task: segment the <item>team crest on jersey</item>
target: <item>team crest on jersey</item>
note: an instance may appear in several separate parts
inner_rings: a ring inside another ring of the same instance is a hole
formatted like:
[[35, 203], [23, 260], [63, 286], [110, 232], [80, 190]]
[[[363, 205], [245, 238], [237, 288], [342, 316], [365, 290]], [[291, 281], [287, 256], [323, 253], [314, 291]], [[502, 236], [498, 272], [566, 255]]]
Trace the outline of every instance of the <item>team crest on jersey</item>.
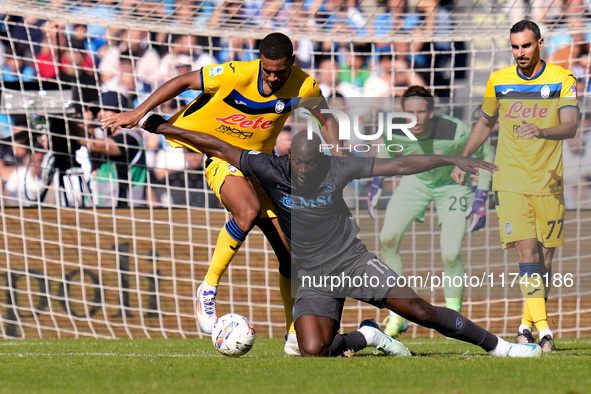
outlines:
[[336, 188], [336, 186], [334, 182], [328, 182], [325, 187], [324, 192], [329, 192], [327, 193], [333, 192]]
[[291, 209], [293, 205], [293, 201], [290, 196], [283, 196], [280, 201], [281, 204], [285, 207], [289, 209]]
[[545, 99], [549, 97], [550, 95], [550, 87], [548, 85], [544, 85], [541, 90], [541, 97]]
[[506, 222], [504, 226], [504, 230], [506, 234], [506, 235], [510, 236], [512, 233], [512, 226], [510, 222]]
[[278, 100], [275, 106], [275, 109], [276, 113], [282, 113], [285, 107], [285, 103], [281, 100]]
[[228, 169], [231, 173], [235, 173], [237, 170], [237, 168], [235, 166], [230, 164], [231, 165], [228, 165], [227, 169], [228, 167]]
[[434, 154], [439, 155], [440, 155], [442, 151], [441, 152], [441, 148], [437, 147], [435, 148], [434, 149]]
[[209, 75], [210, 77], [214, 77], [214, 76], [224, 73], [223, 66], [216, 66], [218, 67], [211, 68], [209, 71]]

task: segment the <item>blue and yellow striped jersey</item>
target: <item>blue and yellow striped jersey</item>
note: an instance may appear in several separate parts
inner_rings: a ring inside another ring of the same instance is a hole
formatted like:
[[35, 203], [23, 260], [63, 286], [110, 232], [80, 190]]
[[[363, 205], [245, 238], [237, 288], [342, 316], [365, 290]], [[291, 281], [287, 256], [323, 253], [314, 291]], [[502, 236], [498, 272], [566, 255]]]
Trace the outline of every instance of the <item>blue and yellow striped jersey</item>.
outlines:
[[534, 123], [541, 129], [557, 126], [560, 122], [559, 112], [565, 108], [579, 108], [576, 96], [576, 80], [572, 72], [561, 67], [544, 62], [542, 69], [530, 78], [522, 75], [517, 65], [507, 67], [492, 73], [488, 81], [482, 108], [483, 114], [487, 117], [498, 116], [500, 129], [495, 163], [499, 164], [499, 171], [493, 174], [493, 190], [539, 195], [562, 193], [564, 188], [563, 181], [562, 142], [537, 138], [526, 140], [517, 135], [517, 129], [525, 122]]
[[[205, 66], [201, 70], [203, 93], [169, 120], [171, 124], [183, 128], [202, 132], [213, 135], [228, 143], [244, 149], [260, 151], [266, 153], [272, 153], [278, 135], [292, 110], [301, 106], [316, 108], [323, 99], [318, 85], [314, 79], [296, 66], [292, 66], [288, 79], [278, 90], [267, 95], [263, 92], [260, 60], [254, 60], [249, 62], [233, 61], [219, 65]], [[171, 136], [167, 138], [173, 147], [186, 146], [194, 150], [194, 148]]]

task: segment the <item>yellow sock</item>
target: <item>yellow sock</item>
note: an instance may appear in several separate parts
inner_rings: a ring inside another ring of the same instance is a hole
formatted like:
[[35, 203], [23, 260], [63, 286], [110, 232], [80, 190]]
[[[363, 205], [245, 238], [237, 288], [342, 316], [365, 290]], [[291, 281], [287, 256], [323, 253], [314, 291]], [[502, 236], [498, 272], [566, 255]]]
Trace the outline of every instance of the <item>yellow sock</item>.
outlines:
[[524, 319], [529, 318], [534, 324], [538, 332], [545, 328], [549, 328], [547, 320], [547, 314], [545, 297], [545, 287], [541, 277], [532, 277], [528, 276], [527, 279], [520, 277], [520, 286], [522, 294], [525, 299], [525, 304], [524, 311], [529, 310], [530, 317], [524, 313]]
[[524, 301], [523, 312], [523, 317], [521, 323], [529, 327], [533, 327], [534, 325], [533, 319], [527, 303], [525, 302]]
[[226, 271], [235, 255], [242, 244], [247, 235], [247, 232], [241, 231], [232, 218], [221, 230], [218, 237], [214, 253], [205, 278], [205, 282], [212, 286], [219, 286], [219, 282], [221, 277]]
[[292, 295], [292, 280], [280, 274], [279, 275], [279, 286], [284, 308], [286, 327], [287, 332], [291, 333], [295, 333], [295, 330], [293, 320], [293, 310], [295, 299]]

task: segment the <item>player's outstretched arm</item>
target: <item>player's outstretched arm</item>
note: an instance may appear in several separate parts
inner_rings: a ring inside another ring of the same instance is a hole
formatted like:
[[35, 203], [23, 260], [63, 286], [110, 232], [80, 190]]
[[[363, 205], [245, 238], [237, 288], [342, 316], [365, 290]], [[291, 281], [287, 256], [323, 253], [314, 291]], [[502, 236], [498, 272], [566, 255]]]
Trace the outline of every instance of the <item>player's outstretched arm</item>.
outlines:
[[[498, 117], [493, 117], [487, 118], [482, 112], [478, 121], [473, 128], [462, 152], [462, 156], [467, 157], [471, 156], [489, 137], [492, 129], [496, 123]], [[452, 179], [457, 183], [462, 185], [466, 184], [466, 173], [467, 172], [456, 166], [451, 174]]]
[[159, 115], [153, 114], [142, 124], [142, 128], [152, 133], [168, 135], [172, 135], [183, 140], [208, 156], [220, 158], [237, 167], [240, 168], [240, 159], [243, 149], [231, 145], [211, 135], [195, 131], [185, 129], [169, 124], [164, 118]]
[[102, 129], [110, 127], [114, 130], [120, 127], [130, 128], [136, 126], [141, 119], [149, 112], [161, 104], [172, 99], [188, 89], [198, 90], [202, 90], [202, 85], [201, 81], [200, 70], [196, 70], [176, 77], [166, 82], [155, 91], [143, 102], [136, 108], [130, 111], [120, 113], [102, 120]]
[[384, 159], [376, 158], [372, 176], [410, 175], [426, 171], [435, 168], [451, 165], [455, 165], [464, 172], [468, 172], [477, 175], [479, 174], [478, 169], [484, 169], [493, 172], [498, 170], [498, 165], [484, 161], [478, 159], [460, 156], [419, 155], [411, 155], [407, 156], [402, 156], [391, 159]]

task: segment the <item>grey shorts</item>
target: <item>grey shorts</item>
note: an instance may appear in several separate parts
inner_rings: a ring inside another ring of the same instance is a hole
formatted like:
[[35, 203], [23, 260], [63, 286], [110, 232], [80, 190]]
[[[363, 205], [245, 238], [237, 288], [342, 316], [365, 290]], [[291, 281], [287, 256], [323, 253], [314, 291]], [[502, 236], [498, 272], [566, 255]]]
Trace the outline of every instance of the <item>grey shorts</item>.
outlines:
[[362, 243], [359, 241], [354, 243], [350, 249], [344, 255], [340, 256], [338, 264], [328, 264], [309, 270], [300, 270], [298, 274], [299, 284], [294, 310], [294, 321], [304, 315], [311, 315], [331, 318], [339, 322], [341, 318], [345, 298], [352, 298], [382, 308], [390, 290], [395, 285], [398, 275], [372, 253], [370, 253]]

